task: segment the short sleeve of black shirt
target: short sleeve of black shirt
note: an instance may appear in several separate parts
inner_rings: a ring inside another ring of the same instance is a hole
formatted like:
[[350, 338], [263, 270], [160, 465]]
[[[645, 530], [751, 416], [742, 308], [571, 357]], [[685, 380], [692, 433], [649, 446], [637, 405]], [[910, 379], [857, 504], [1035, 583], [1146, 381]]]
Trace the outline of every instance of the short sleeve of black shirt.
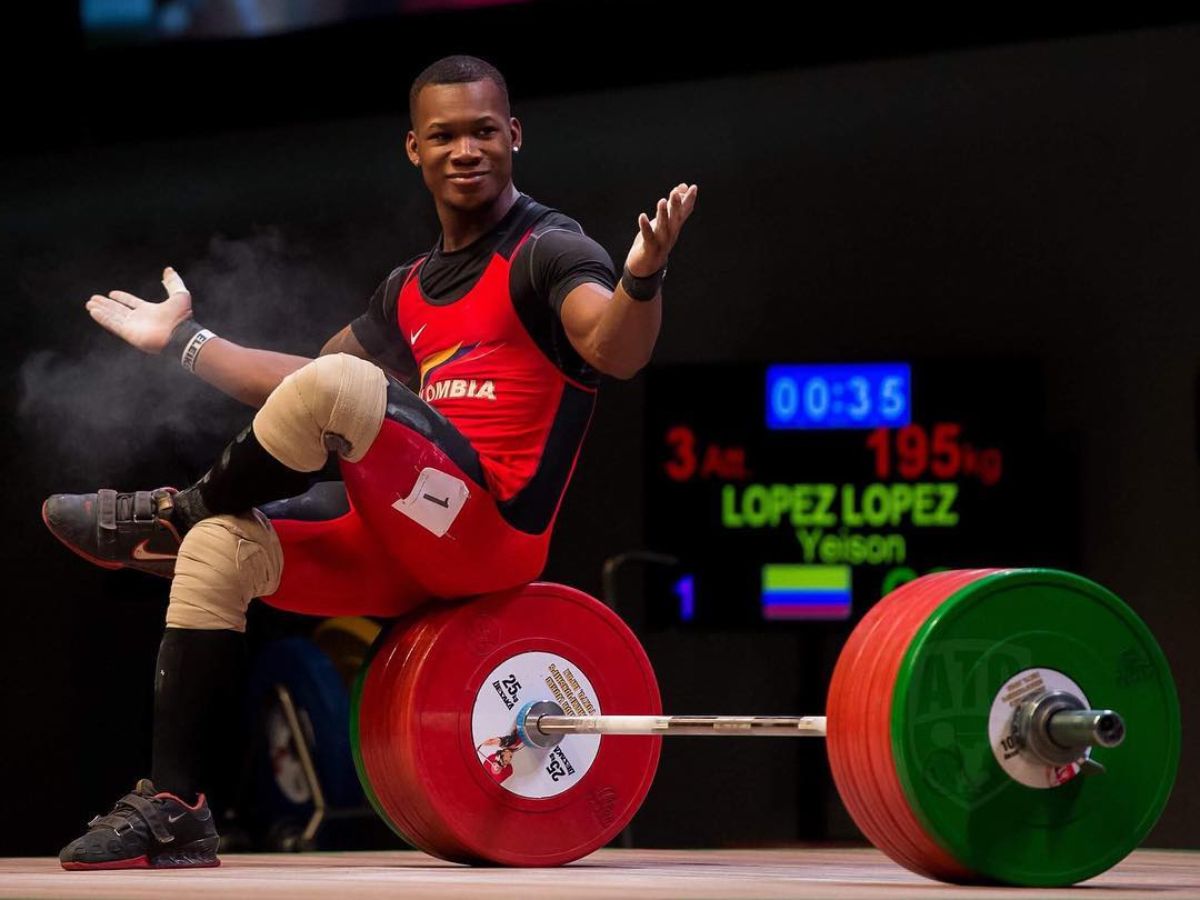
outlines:
[[510, 274], [510, 287], [515, 309], [533, 339], [565, 375], [587, 384], [596, 384], [599, 374], [586, 364], [570, 344], [560, 320], [562, 304], [569, 293], [584, 282], [596, 282], [612, 292], [617, 284], [609, 254], [595, 241], [584, 234], [580, 225], [558, 212], [544, 219], [514, 257]]
[[[532, 289], [546, 299], [555, 313], [561, 315], [562, 303], [571, 290], [585, 282], [596, 282], [614, 291], [616, 283], [611, 259], [603, 247], [587, 236], [572, 222], [573, 227], [555, 224], [535, 233], [529, 243], [527, 259]], [[519, 254], [516, 266], [521, 262]]]
[[396, 373], [401, 379], [406, 380], [416, 373], [417, 367], [409, 345], [399, 326], [396, 307], [400, 289], [411, 267], [411, 262], [395, 269], [379, 285], [370, 299], [367, 310], [351, 323], [351, 330], [357, 340], [377, 362]]

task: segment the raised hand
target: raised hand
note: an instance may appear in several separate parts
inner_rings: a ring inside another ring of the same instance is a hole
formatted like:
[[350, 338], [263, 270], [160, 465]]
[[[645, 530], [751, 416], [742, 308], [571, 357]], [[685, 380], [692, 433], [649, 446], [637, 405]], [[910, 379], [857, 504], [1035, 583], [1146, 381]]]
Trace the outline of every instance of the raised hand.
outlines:
[[665, 267], [670, 252], [678, 238], [683, 225], [694, 209], [699, 185], [682, 183], [672, 189], [668, 198], [660, 199], [657, 204], [654, 218], [650, 219], [644, 212], [638, 216], [638, 232], [627, 258], [625, 265], [635, 277], [647, 277]]
[[178, 272], [169, 267], [164, 269], [162, 282], [169, 296], [161, 302], [146, 301], [127, 292], [114, 290], [106, 296], [94, 295], [87, 301], [86, 308], [93, 319], [103, 327], [143, 352], [157, 354], [164, 349], [175, 327], [192, 316], [191, 296]]

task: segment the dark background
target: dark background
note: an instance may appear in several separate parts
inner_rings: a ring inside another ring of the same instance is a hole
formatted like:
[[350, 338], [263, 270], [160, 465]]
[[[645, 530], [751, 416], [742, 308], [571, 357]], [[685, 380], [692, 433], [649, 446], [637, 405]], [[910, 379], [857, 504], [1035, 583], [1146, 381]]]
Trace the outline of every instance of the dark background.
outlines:
[[[640, 212], [682, 179], [701, 185], [698, 208], [673, 258], [657, 364], [820, 359], [1036, 359], [1046, 388], [1038, 407], [1056, 441], [1074, 447], [1078, 569], [1126, 598], [1159, 636], [1180, 686], [1186, 740], [1176, 791], [1149, 843], [1194, 847], [1200, 800], [1194, 737], [1199, 529], [1197, 524], [1200, 177], [1200, 26], [1187, 22], [1099, 19], [918, 22], [835, 16], [782, 23], [765, 14], [696, 19], [683, 4], [550, 4], [362, 23], [253, 41], [87, 47], [72, 4], [47, 4], [28, 27], [12, 28], [0, 179], [3, 301], [4, 572], [0, 854], [52, 854], [148, 770], [152, 672], [167, 591], [161, 581], [91, 568], [62, 549], [37, 521], [47, 493], [186, 482], [249, 415], [159, 359], [143, 358], [94, 326], [82, 308], [87, 295], [119, 288], [156, 299], [164, 264], [184, 274], [203, 322], [237, 341], [310, 354], [360, 310], [381, 276], [436, 237], [432, 203], [402, 154], [408, 83], [429, 61], [453, 51], [481, 54], [505, 71], [526, 138], [515, 175], [519, 188], [573, 216], [621, 262]], [[730, 845], [855, 836], [830, 786], [820, 743], [670, 744], [634, 835], [644, 845]], [[842, 634], [789, 630], [653, 630], [644, 636], [672, 712], [816, 712]], [[642, 544], [643, 379], [608, 384], [560, 520], [547, 576], [598, 593], [603, 559]], [[304, 627], [258, 611], [254, 621], [276, 631]], [[636, 582], [621, 589], [636, 606]]]

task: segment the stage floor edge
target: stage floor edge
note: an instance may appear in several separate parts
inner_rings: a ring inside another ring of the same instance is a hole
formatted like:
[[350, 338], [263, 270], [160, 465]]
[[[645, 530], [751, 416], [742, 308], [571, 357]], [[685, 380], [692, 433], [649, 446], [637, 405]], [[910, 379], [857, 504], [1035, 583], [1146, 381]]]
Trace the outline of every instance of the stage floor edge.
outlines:
[[[1016, 888], [968, 888], [927, 881], [897, 866], [879, 852], [865, 847], [689, 851], [604, 849], [574, 864], [552, 869], [470, 868], [442, 862], [417, 852], [274, 854], [225, 854], [218, 868], [184, 870], [65, 872], [54, 858], [0, 858], [0, 897], [107, 898], [170, 897], [175, 900], [229, 896], [287, 900], [343, 894], [360, 898], [477, 898], [490, 892], [497, 896], [568, 896], [582, 900], [593, 898], [828, 898], [957, 897], [1028, 898], [1034, 891]], [[1059, 898], [1103, 895], [1103, 899], [1200, 897], [1200, 851], [1139, 850], [1110, 871], [1075, 888], [1039, 892]]]

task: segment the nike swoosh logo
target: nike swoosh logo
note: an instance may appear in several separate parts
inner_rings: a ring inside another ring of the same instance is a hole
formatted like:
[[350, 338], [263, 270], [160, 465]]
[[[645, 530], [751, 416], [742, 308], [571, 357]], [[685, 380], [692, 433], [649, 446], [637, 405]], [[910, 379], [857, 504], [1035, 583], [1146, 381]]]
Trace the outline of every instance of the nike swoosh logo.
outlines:
[[[188, 813], [181, 813], [175, 816], [168, 816], [168, 823], [172, 824], [184, 817]], [[207, 821], [210, 816], [209, 812], [207, 809], [204, 815], [197, 815], [196, 818], [200, 821]]]
[[141, 561], [157, 561], [176, 560], [177, 554], [162, 554], [147, 550], [146, 547], [148, 540], [144, 540], [135, 546], [131, 554], [133, 559]]
[[416, 341], [427, 326], [428, 323], [426, 323], [414, 332], [410, 332], [410, 345], [415, 343]]

